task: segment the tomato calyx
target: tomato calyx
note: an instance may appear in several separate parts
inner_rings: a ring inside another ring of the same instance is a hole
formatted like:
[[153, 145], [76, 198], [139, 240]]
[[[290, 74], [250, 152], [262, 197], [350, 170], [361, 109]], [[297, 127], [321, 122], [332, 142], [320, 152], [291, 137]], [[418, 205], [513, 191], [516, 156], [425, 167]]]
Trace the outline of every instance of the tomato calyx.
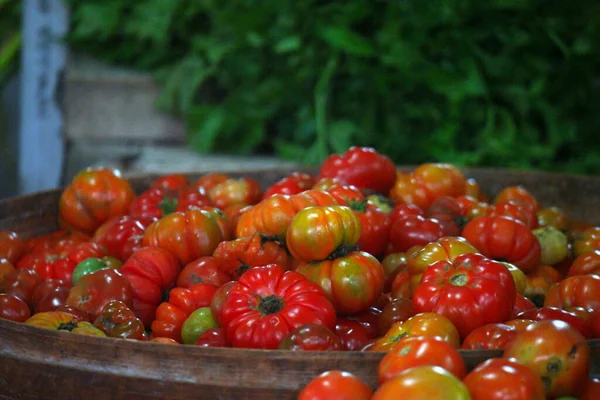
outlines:
[[71, 321], [65, 323], [61, 323], [58, 327], [57, 329], [60, 331], [61, 330], [65, 330], [69, 332], [70, 332], [79, 326], [75, 320], [71, 320]]
[[178, 201], [177, 197], [172, 197], [169, 195], [165, 195], [162, 200], [158, 203], [158, 207], [162, 212], [163, 216], [165, 216], [174, 213], [178, 205]]
[[467, 275], [463, 273], [459, 273], [454, 275], [450, 278], [450, 283], [455, 286], [464, 286], [467, 284], [469, 280]]
[[259, 297], [259, 301], [256, 308], [261, 314], [265, 316], [277, 313], [283, 309], [284, 305], [283, 299], [281, 297], [274, 295], [269, 295], [265, 297]]
[[366, 212], [367, 208], [367, 199], [364, 199], [360, 200], [348, 200], [348, 207], [355, 211], [363, 213]]
[[[359, 246], [355, 245], [341, 245], [329, 255], [326, 259], [327, 260], [334, 260], [338, 258], [344, 257], [353, 252], [359, 250]], [[315, 261], [317, 263], [321, 261]]]

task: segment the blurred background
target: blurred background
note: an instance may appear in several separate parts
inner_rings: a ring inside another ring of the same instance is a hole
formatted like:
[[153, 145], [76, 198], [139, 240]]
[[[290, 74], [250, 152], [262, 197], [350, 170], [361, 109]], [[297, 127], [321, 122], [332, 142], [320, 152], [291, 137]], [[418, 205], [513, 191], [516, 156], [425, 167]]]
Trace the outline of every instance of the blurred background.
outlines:
[[58, 186], [88, 165], [113, 165], [132, 172], [159, 172], [228, 169], [319, 163], [332, 152], [342, 152], [352, 145], [372, 146], [402, 165], [432, 161], [448, 162], [463, 166], [487, 166], [546, 170], [585, 174], [600, 174], [600, 3], [596, 0], [561, 1], [557, 0], [287, 0], [267, 1], [245, 0], [22, 0], [0, 0], [0, 198]]

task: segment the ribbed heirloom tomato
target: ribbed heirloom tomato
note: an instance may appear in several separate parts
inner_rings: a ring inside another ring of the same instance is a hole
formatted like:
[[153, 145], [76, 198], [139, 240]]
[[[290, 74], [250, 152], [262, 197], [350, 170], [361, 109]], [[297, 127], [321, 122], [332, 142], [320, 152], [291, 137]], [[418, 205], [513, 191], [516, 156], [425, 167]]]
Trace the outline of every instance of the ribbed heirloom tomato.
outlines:
[[106, 336], [103, 332], [92, 325], [91, 323], [83, 321], [79, 321], [72, 315], [68, 313], [56, 311], [48, 312], [37, 313], [24, 322], [25, 324], [46, 329], [85, 335], [100, 336]]
[[99, 227], [94, 234], [92, 241], [98, 244], [106, 250], [107, 255], [114, 257], [122, 261], [126, 261], [131, 255], [135, 251], [142, 247], [142, 243], [145, 227], [141, 222], [129, 216], [112, 217]]
[[557, 284], [551, 287], [544, 302], [544, 306], [551, 306], [563, 308], [568, 307], [581, 307], [594, 310], [600, 308], [600, 275], [578, 275], [576, 276], [568, 277]]

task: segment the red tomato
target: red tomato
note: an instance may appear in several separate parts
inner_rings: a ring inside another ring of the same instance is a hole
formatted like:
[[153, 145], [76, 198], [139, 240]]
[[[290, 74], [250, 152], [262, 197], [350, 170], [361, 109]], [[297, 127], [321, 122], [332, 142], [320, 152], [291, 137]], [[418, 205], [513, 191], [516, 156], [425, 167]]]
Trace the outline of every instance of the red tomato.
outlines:
[[349, 185], [345, 185], [337, 184], [324, 189], [333, 196], [340, 205], [348, 205], [353, 202], [359, 202], [365, 200], [365, 197], [361, 190], [355, 186]]
[[416, 215], [410, 215], [403, 218], [398, 219], [391, 225], [390, 232], [390, 240], [392, 252], [405, 252], [410, 248], [414, 246], [424, 246], [441, 238], [447, 235], [441, 223], [437, 220]]
[[142, 321], [136, 317], [134, 313], [123, 303], [119, 301], [111, 301], [103, 307], [101, 315], [97, 317], [94, 322], [94, 326], [102, 331], [109, 337], [147, 341], [147, 338]]
[[8, 274], [3, 281], [0, 282], [0, 293], [4, 293], [15, 296], [23, 301], [33, 310], [33, 306], [32, 297], [34, 289], [38, 283], [42, 281], [41, 277], [34, 271], [23, 269], [17, 269]]
[[297, 351], [320, 351], [341, 350], [343, 349], [343, 345], [339, 337], [328, 328], [322, 325], [314, 324], [305, 324], [299, 326], [293, 330], [280, 342], [279, 349]]
[[412, 302], [409, 298], [397, 298], [392, 300], [385, 306], [380, 314], [379, 314], [377, 322], [377, 333], [382, 336], [386, 334], [393, 325], [398, 322], [402, 322], [412, 317], [417, 314], [417, 312]]
[[600, 378], [592, 378], [588, 379], [580, 396], [578, 400], [596, 400], [600, 399]]
[[586, 338], [591, 336], [587, 326], [583, 320], [574, 313], [559, 308], [546, 306], [538, 309], [531, 309], [521, 313], [516, 316], [519, 319], [528, 319], [537, 321], [550, 320], [559, 320], [567, 323], [570, 325]]
[[470, 391], [472, 400], [545, 400], [544, 388], [541, 379], [528, 367], [512, 359], [498, 358], [494, 358], [485, 361], [476, 366], [464, 379], [463, 382]]
[[544, 302], [544, 306], [550, 306], [563, 308], [570, 307], [581, 307], [594, 310], [600, 308], [600, 275], [578, 275], [564, 279], [556, 285], [551, 287]]
[[532, 301], [525, 297], [518, 294], [517, 293], [515, 304], [513, 308], [513, 316], [516, 316], [515, 317], [522, 312], [534, 309], [538, 308], [537, 307]]
[[216, 322], [222, 327], [222, 309], [226, 298], [231, 288], [236, 282], [232, 281], [224, 284], [220, 287], [218, 289], [213, 296], [210, 303], [211, 311], [213, 317]]
[[419, 207], [413, 204], [396, 204], [390, 213], [390, 219], [391, 225], [397, 220], [410, 215], [421, 216], [425, 216], [424, 211]]
[[295, 172], [278, 181], [269, 187], [267, 191], [264, 192], [263, 198], [271, 197], [272, 195], [279, 194], [291, 195], [300, 193], [311, 188], [314, 184], [315, 180], [313, 176], [309, 174], [300, 172]]
[[488, 215], [491, 217], [504, 216], [512, 218], [521, 222], [530, 229], [535, 229], [538, 225], [536, 211], [531, 203], [517, 200], [509, 200], [496, 203], [491, 209]]
[[600, 275], [600, 250], [594, 250], [594, 251], [582, 253], [581, 255], [574, 259], [568, 271], [568, 276], [584, 275], [589, 274], [593, 274]]
[[372, 341], [373, 337], [368, 327], [357, 320], [345, 318], [340, 318], [336, 319], [335, 332], [340, 339], [344, 350], [351, 351], [357, 351], [362, 349]]
[[25, 253], [26, 249], [25, 243], [19, 236], [16, 232], [8, 231], [4, 230], [0, 230], [0, 259], [7, 259], [14, 266]]
[[359, 378], [352, 373], [338, 370], [334, 370], [325, 372], [311, 380], [302, 390], [298, 396], [298, 400], [370, 400], [373, 393], [371, 388]]
[[478, 217], [484, 216], [488, 215], [491, 210], [491, 206], [487, 203], [479, 200], [476, 198], [467, 195], [455, 197], [455, 200], [461, 209], [461, 215], [468, 221]]
[[370, 200], [366, 200], [359, 202], [350, 202], [349, 206], [360, 221], [361, 231], [360, 238], [358, 242], [359, 249], [368, 253], [378, 258], [382, 257], [389, 239], [391, 226], [391, 222], [388, 214], [378, 207], [375, 203]]
[[36, 285], [32, 293], [32, 299], [33, 309], [35, 313], [49, 311], [54, 311], [58, 308], [65, 305], [68, 296], [70, 291], [71, 284], [60, 280], [52, 279], [47, 279], [49, 280], [42, 281]]
[[494, 199], [494, 203], [497, 204], [502, 202], [506, 202], [511, 200], [515, 201], [524, 202], [529, 204], [533, 207], [536, 212], [540, 209], [539, 204], [534, 196], [522, 186], [508, 186], [503, 189], [498, 193]]
[[387, 194], [394, 184], [396, 177], [396, 171], [395, 166], [391, 159], [372, 148], [352, 146], [347, 152], [341, 155], [335, 154], [330, 156], [322, 163], [318, 179], [321, 179], [326, 177], [339, 179], [341, 183], [348, 185], [353, 185], [361, 189], [365, 189], [380, 193]]
[[106, 250], [106, 254], [116, 258], [124, 262], [137, 250], [142, 247], [142, 241], [145, 229], [141, 222], [129, 216], [123, 216], [121, 217], [113, 217], [100, 226], [96, 231], [92, 240]]
[[262, 191], [258, 182], [250, 178], [245, 177], [243, 178], [235, 179], [231, 178], [216, 185], [207, 191], [208, 196], [212, 204], [219, 209], [223, 209], [233, 204], [243, 203], [244, 204], [253, 205], [257, 203], [262, 199], [263, 195]]
[[295, 271], [286, 271], [275, 265], [253, 268], [245, 273], [238, 282], [233, 284], [226, 297], [221, 312], [222, 325], [226, 330], [226, 335], [229, 343], [234, 347], [275, 349], [289, 332], [302, 324], [311, 323], [321, 324], [333, 330], [335, 322], [335, 310], [325, 294], [320, 287]]
[[202, 257], [186, 265], [181, 271], [178, 276], [176, 286], [179, 287], [188, 288], [195, 284], [205, 282], [219, 287], [227, 282], [231, 281], [231, 277], [228, 273], [224, 272], [225, 267], [221, 265], [223, 262], [211, 256], [206, 257]]
[[151, 184], [149, 188], [160, 188], [176, 192], [180, 192], [187, 187], [189, 183], [187, 178], [184, 174], [178, 173], [171, 173], [173, 174], [164, 175], [155, 179]]
[[195, 343], [195, 345], [203, 347], [227, 347], [227, 343], [225, 335], [225, 330], [222, 328], [210, 328], [205, 331], [200, 335]]
[[5, 278], [5, 277], [15, 270], [13, 266], [8, 260], [4, 258], [0, 258], [0, 284]]
[[26, 253], [47, 253], [61, 255], [66, 255], [72, 248], [81, 243], [88, 242], [91, 238], [86, 234], [77, 231], [67, 230], [59, 230], [50, 233], [30, 238], [26, 240]]
[[516, 266], [525, 272], [529, 272], [539, 264], [541, 255], [541, 248], [537, 239], [529, 229], [522, 223], [507, 217], [492, 217], [486, 216], [471, 220], [463, 229], [462, 236], [479, 250], [483, 255], [496, 260], [506, 261]]
[[228, 174], [220, 173], [210, 173], [205, 175], [204, 175], [194, 182], [191, 186], [200, 189], [202, 193], [207, 193], [215, 186], [231, 178]]
[[19, 298], [9, 294], [0, 293], [0, 318], [9, 320], [17, 322], [24, 322], [31, 316], [31, 312], [29, 306], [24, 301]]
[[582, 391], [587, 380], [590, 366], [590, 349], [584, 337], [566, 322], [555, 320], [548, 320], [538, 322], [529, 326], [523, 331], [519, 332], [506, 348], [503, 358], [514, 358], [520, 363], [532, 369], [542, 380], [547, 398], [553, 398], [564, 396], [576, 396]]
[[462, 379], [466, 374], [467, 369], [464, 361], [458, 350], [453, 347], [445, 341], [438, 337], [423, 337], [409, 337], [400, 339], [394, 347], [383, 357], [378, 366], [378, 378], [380, 385], [388, 381], [407, 369], [419, 366], [438, 366], [444, 368], [458, 378]]
[[503, 349], [516, 335], [518, 331], [515, 327], [500, 323], [491, 323], [475, 329], [470, 334], [466, 336], [461, 346], [462, 349], [467, 350], [492, 350]]
[[442, 196], [435, 199], [426, 211], [425, 216], [429, 218], [434, 219], [440, 222], [444, 229], [446, 236], [459, 236], [466, 221], [462, 214], [462, 210], [455, 198], [448, 196]]

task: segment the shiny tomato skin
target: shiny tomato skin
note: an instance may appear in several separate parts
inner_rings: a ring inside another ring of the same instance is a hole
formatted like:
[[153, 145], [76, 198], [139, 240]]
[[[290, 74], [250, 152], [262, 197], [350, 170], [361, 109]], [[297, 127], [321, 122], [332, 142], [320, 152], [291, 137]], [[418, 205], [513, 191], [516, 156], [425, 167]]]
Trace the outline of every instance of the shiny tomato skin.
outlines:
[[405, 252], [413, 246], [423, 246], [442, 238], [448, 236], [442, 224], [437, 220], [416, 215], [399, 218], [391, 225], [390, 232], [390, 241], [393, 252]]
[[209, 173], [202, 176], [190, 185], [193, 187], [198, 189], [203, 193], [207, 193], [215, 186], [231, 178], [229, 175], [224, 173]]
[[491, 217], [504, 216], [512, 218], [521, 222], [530, 229], [534, 229], [537, 228], [538, 224], [536, 212], [533, 205], [527, 202], [515, 200], [501, 201], [493, 205], [488, 215]]
[[562, 308], [571, 307], [581, 307], [594, 310], [600, 308], [600, 275], [578, 275], [576, 276], [568, 277], [557, 284], [551, 287], [544, 302], [544, 306], [558, 307]]
[[494, 200], [494, 204], [511, 201], [524, 202], [530, 204], [536, 212], [540, 209], [539, 204], [536, 198], [524, 187], [519, 185], [520, 186], [508, 186], [504, 188], [495, 196]]
[[95, 232], [92, 240], [106, 250], [106, 254], [116, 258], [124, 262], [137, 250], [142, 247], [142, 239], [145, 231], [145, 227], [141, 222], [130, 216], [122, 216], [120, 217], [114, 217], [108, 220], [98, 228]]
[[528, 319], [537, 321], [552, 320], [559, 320], [567, 323], [585, 337], [590, 339], [591, 335], [585, 322], [578, 316], [575, 313], [567, 311], [563, 309], [555, 307], [546, 306], [538, 309], [531, 309], [523, 312], [517, 315], [516, 318], [521, 319]]
[[24, 322], [27, 325], [34, 326], [46, 329], [64, 332], [69, 332], [75, 334], [79, 334], [105, 337], [106, 335], [101, 331], [88, 322], [77, 320], [72, 314], [56, 311], [51, 311], [33, 314], [29, 319]]
[[545, 400], [544, 388], [541, 379], [529, 368], [512, 359], [498, 358], [492, 358], [479, 364], [463, 379], [463, 383], [467, 386], [471, 394], [472, 400]]
[[133, 312], [123, 303], [119, 301], [111, 301], [104, 306], [102, 310], [102, 314], [95, 319], [94, 326], [102, 331], [109, 337], [147, 341], [147, 339], [142, 321], [137, 318]]
[[31, 312], [29, 306], [24, 301], [17, 297], [4, 293], [0, 293], [0, 318], [9, 320], [17, 322], [24, 322], [31, 316]]
[[225, 329], [218, 327], [208, 329], [200, 335], [195, 343], [195, 345], [203, 347], [228, 347], [225, 335]]
[[356, 320], [345, 318], [337, 318], [335, 328], [335, 333], [340, 338], [344, 350], [351, 351], [359, 351], [372, 342], [373, 338], [372, 334], [369, 331], [368, 327]]
[[221, 261], [211, 256], [207, 256], [198, 258], [185, 266], [178, 275], [176, 285], [178, 287], [188, 288], [197, 283], [207, 283], [215, 285], [219, 287], [227, 282], [231, 281], [231, 276], [225, 272]]
[[556, 320], [544, 320], [528, 326], [525, 330], [518, 333], [505, 349], [503, 358], [514, 358], [520, 363], [529, 367], [541, 378], [547, 397], [552, 398], [563, 396], [576, 396], [582, 391], [588, 377], [590, 366], [590, 348], [585, 338], [576, 330], [565, 322]]
[[353, 185], [361, 189], [365, 189], [380, 193], [387, 194], [394, 184], [396, 177], [396, 169], [394, 164], [390, 158], [384, 155], [379, 153], [373, 148], [352, 146], [342, 155], [337, 154], [331, 155], [322, 163], [319, 175], [317, 180], [327, 177], [339, 179], [341, 183], [348, 185]]
[[578, 400], [595, 400], [600, 399], [600, 378], [595, 377], [588, 379], [582, 392]]
[[361, 229], [360, 238], [357, 243], [361, 251], [364, 251], [380, 259], [382, 256], [389, 240], [391, 225], [389, 214], [384, 211], [377, 206], [370, 200], [366, 200], [362, 202], [348, 203], [355, 215], [359, 218]]
[[517, 294], [515, 304], [513, 308], [513, 315], [516, 319], [516, 316], [525, 311], [536, 309], [537, 309], [537, 307], [532, 301], [525, 297], [521, 295]]
[[596, 250], [592, 251], [583, 253], [574, 259], [568, 271], [568, 276], [584, 275], [589, 274], [593, 274], [600, 275], [600, 250]]
[[417, 313], [412, 301], [408, 298], [397, 298], [392, 300], [386, 305], [385, 305], [382, 311], [378, 316], [377, 323], [377, 329], [378, 335], [384, 336], [394, 324], [398, 322], [402, 322], [416, 315]]
[[339, 370], [327, 371], [312, 379], [301, 391], [298, 396], [297, 400], [370, 400], [373, 393], [371, 388], [359, 378], [351, 373]]
[[216, 185], [206, 192], [212, 204], [219, 209], [223, 209], [233, 204], [243, 203], [244, 204], [253, 205], [257, 203], [262, 199], [263, 195], [262, 191], [258, 182], [253, 179], [246, 177], [237, 179], [231, 178]]
[[5, 277], [15, 270], [14, 266], [6, 259], [4, 258], [0, 258], [0, 284], [5, 278]]
[[7, 259], [12, 265], [16, 265], [20, 258], [25, 254], [26, 250], [25, 242], [21, 239], [17, 233], [12, 231], [0, 230], [0, 259]]
[[291, 195], [301, 193], [302, 191], [310, 189], [315, 184], [315, 179], [311, 174], [300, 172], [295, 172], [278, 181], [269, 187], [264, 193], [263, 198], [264, 199], [276, 194], [280, 194]]
[[567, 232], [569, 227], [570, 222], [568, 217], [566, 213], [561, 209], [557, 207], [552, 206], [547, 208], [540, 208], [537, 212], [537, 218], [539, 226], [551, 226], [564, 232]]
[[573, 241], [573, 252], [575, 257], [577, 257], [584, 253], [596, 250], [600, 250], [600, 226], [593, 226], [584, 230], [581, 234], [581, 236]]
[[458, 350], [453, 347], [439, 337], [407, 337], [402, 339], [383, 357], [378, 366], [378, 380], [380, 385], [390, 380], [400, 373], [410, 368], [420, 366], [425, 366], [429, 365], [442, 367], [461, 380], [466, 375], [467, 369], [464, 361]]
[[173, 173], [164, 175], [157, 178], [150, 184], [150, 188], [154, 188], [156, 187], [177, 192], [178, 192], [186, 188], [189, 184], [188, 178], [184, 174], [178, 173]]
[[26, 269], [16, 269], [7, 275], [4, 280], [0, 282], [0, 293], [4, 293], [12, 295], [19, 298], [26, 303], [32, 310], [34, 305], [32, 300], [33, 292], [37, 284], [42, 281], [42, 278], [34, 271]]
[[492, 350], [503, 349], [515, 336], [518, 332], [516, 328], [511, 326], [500, 323], [491, 323], [477, 328], [470, 333], [463, 341], [460, 349], [467, 350]]
[[339, 337], [329, 329], [322, 325], [314, 324], [304, 324], [291, 331], [279, 344], [279, 349], [283, 350], [302, 351], [322, 351], [343, 350], [343, 344]]

